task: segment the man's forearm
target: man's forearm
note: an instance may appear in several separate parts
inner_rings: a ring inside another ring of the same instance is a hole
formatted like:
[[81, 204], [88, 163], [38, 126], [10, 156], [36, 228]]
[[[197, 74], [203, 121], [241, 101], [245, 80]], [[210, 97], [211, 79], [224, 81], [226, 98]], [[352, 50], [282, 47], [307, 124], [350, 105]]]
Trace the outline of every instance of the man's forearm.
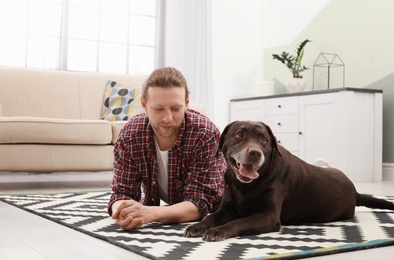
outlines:
[[155, 213], [155, 221], [165, 223], [180, 223], [184, 222], [195, 221], [201, 219], [201, 216], [197, 208], [193, 203], [188, 201], [184, 201], [179, 203], [168, 206], [160, 206], [154, 207]]

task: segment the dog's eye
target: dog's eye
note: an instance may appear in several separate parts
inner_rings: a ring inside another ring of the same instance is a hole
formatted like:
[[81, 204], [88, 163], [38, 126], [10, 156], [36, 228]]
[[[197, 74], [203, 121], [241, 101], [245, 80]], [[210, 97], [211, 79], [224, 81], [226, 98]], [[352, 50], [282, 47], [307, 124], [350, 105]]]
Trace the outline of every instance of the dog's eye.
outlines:
[[265, 137], [262, 138], [262, 143], [265, 144], [268, 142], [268, 139]]
[[235, 135], [236, 138], [243, 138], [244, 136], [243, 132], [237, 132]]

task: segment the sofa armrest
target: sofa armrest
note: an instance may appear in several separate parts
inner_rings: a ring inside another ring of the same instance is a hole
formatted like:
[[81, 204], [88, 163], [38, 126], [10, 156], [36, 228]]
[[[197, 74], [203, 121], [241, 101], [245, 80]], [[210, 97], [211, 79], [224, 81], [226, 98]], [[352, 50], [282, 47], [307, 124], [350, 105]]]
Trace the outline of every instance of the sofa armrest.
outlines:
[[115, 122], [111, 122], [112, 130], [112, 144], [116, 144], [114, 143], [116, 142], [118, 137], [121, 130], [127, 122], [128, 121], [113, 121]]

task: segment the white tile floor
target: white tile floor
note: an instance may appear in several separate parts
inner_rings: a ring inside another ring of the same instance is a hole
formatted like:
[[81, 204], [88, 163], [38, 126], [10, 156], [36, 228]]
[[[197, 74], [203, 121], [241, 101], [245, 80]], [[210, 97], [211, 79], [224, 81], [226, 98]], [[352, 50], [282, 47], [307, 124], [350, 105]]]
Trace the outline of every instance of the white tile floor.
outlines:
[[[84, 259], [131, 259], [136, 260], [147, 259], [129, 251], [55, 223], [2, 202], [0, 202], [0, 259], [35, 259], [39, 260], [48, 259], [71, 259], [75, 260]], [[18, 173], [0, 173], [0, 193], [9, 193], [13, 194], [26, 193], [48, 193], [102, 190], [109, 189], [112, 173], [107, 171], [95, 173], [62, 173], [40, 174]], [[313, 258], [307, 258], [320, 260], [343, 259], [357, 260], [368, 259], [385, 259], [390, 260], [394, 259], [394, 246], [380, 248]], [[394, 182], [379, 182], [375, 183], [355, 183], [359, 192], [380, 195], [394, 195]]]

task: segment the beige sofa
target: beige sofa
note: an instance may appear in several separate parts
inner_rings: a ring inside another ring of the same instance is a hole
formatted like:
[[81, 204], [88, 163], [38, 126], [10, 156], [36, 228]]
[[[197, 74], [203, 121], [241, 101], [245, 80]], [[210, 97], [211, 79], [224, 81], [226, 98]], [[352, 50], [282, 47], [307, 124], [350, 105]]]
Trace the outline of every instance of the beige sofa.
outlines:
[[101, 118], [105, 87], [108, 80], [116, 81], [132, 87], [141, 86], [146, 77], [117, 74], [72, 72], [61, 71], [4, 67], [0, 67], [0, 172], [45, 172], [68, 171], [103, 171], [112, 170], [113, 154], [113, 144], [125, 121], [110, 122]]

